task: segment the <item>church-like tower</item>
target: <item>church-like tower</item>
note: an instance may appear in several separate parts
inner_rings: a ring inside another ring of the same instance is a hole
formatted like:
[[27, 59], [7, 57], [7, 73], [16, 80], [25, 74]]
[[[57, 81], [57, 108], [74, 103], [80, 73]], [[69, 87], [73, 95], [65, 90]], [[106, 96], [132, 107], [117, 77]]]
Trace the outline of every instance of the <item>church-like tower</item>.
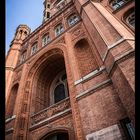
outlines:
[[134, 34], [135, 26], [135, 4], [134, 0], [45, 0], [44, 3], [43, 23], [31, 33], [29, 26], [21, 25], [17, 28], [15, 36], [12, 42], [6, 58], [6, 140], [94, 140], [102, 139], [105, 140], [135, 140], [135, 86], [134, 82], [135, 42]]

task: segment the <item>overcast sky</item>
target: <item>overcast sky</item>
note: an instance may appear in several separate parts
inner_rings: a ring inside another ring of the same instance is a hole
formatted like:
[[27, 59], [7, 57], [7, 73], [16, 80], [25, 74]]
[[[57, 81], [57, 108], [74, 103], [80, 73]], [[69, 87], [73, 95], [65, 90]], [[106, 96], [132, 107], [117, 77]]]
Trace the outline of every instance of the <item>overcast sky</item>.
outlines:
[[14, 36], [16, 29], [20, 24], [24, 24], [28, 25], [31, 29], [32, 32], [36, 28], [41, 25], [43, 17], [43, 12], [44, 8], [43, 4], [44, 0], [6, 0], [6, 49], [6, 54], [9, 49], [9, 46]]

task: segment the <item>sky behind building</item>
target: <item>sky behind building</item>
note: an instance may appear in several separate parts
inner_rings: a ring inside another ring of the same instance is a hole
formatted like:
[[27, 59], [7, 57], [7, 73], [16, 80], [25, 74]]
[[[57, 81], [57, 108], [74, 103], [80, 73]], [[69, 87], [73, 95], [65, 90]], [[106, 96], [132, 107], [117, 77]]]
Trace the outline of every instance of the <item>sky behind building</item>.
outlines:
[[43, 12], [44, 8], [43, 4], [44, 0], [23, 0], [25, 1], [17, 0], [6, 0], [6, 47], [5, 49], [6, 53], [8, 52], [10, 44], [13, 38], [17, 27], [21, 24], [25, 24], [31, 28], [31, 31], [35, 30], [37, 27], [41, 25], [43, 18]]

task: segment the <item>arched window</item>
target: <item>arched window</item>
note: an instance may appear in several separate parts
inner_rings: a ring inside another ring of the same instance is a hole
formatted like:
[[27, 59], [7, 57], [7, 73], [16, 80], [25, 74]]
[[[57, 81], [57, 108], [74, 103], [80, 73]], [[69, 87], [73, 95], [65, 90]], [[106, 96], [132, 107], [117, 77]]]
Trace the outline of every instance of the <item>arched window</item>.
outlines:
[[42, 46], [44, 46], [49, 43], [51, 39], [50, 40], [50, 36], [51, 35], [47, 34], [43, 36], [42, 41]]
[[31, 55], [33, 55], [37, 50], [37, 43], [38, 42], [34, 43], [31, 49]]
[[73, 15], [72, 15], [68, 18], [68, 22], [69, 26], [71, 26], [75, 24], [75, 23], [79, 21], [79, 19], [77, 15], [75, 14]]
[[117, 9], [129, 1], [131, 0], [112, 0], [110, 3], [113, 9], [116, 10]]
[[135, 13], [134, 8], [129, 9], [125, 14], [124, 13], [123, 19], [127, 24], [127, 25], [133, 29], [135, 28]]
[[52, 94], [52, 98], [54, 99], [52, 99], [53, 101], [51, 102], [56, 103], [68, 97], [68, 93], [67, 82], [67, 78], [65, 73], [61, 73], [57, 75], [55, 80], [53, 81], [52, 88], [53, 89], [52, 92], [54, 92], [50, 94]]
[[61, 34], [64, 30], [62, 23], [61, 23], [57, 25], [55, 29], [55, 35], [57, 36]]

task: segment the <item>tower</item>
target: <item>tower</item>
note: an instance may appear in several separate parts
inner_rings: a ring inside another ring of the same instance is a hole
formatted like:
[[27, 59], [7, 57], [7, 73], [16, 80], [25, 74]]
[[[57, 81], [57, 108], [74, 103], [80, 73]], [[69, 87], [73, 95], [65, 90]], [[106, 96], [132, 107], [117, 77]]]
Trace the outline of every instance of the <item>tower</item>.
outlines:
[[[88, 140], [97, 139], [112, 140], [116, 139], [123, 140], [128, 139], [132, 140], [135, 139], [135, 102], [134, 79], [135, 46], [134, 45], [135, 15], [134, 10], [135, 4], [133, 0], [94, 0], [90, 1], [80, 0], [44, 0], [44, 7], [43, 23], [36, 29], [30, 33], [30, 29], [26, 26], [21, 25], [17, 29], [16, 33], [6, 60], [6, 72], [11, 76], [6, 79], [8, 84], [6, 86], [7, 91], [6, 127], [6, 140], [66, 140]], [[27, 34], [25, 39], [25, 30]]]
[[50, 0], [45, 0], [43, 4], [44, 4], [44, 11], [43, 22], [44, 22], [51, 17], [51, 15], [50, 11], [51, 5]]
[[21, 49], [21, 45], [23, 41], [30, 33], [30, 28], [26, 25], [19, 25], [16, 30], [16, 31], [13, 41], [11, 43], [10, 48], [7, 55], [6, 60], [6, 88], [7, 86], [6, 91], [6, 103], [7, 101], [8, 91], [10, 87], [12, 77], [14, 72], [14, 68], [16, 67], [18, 61], [19, 53]]

